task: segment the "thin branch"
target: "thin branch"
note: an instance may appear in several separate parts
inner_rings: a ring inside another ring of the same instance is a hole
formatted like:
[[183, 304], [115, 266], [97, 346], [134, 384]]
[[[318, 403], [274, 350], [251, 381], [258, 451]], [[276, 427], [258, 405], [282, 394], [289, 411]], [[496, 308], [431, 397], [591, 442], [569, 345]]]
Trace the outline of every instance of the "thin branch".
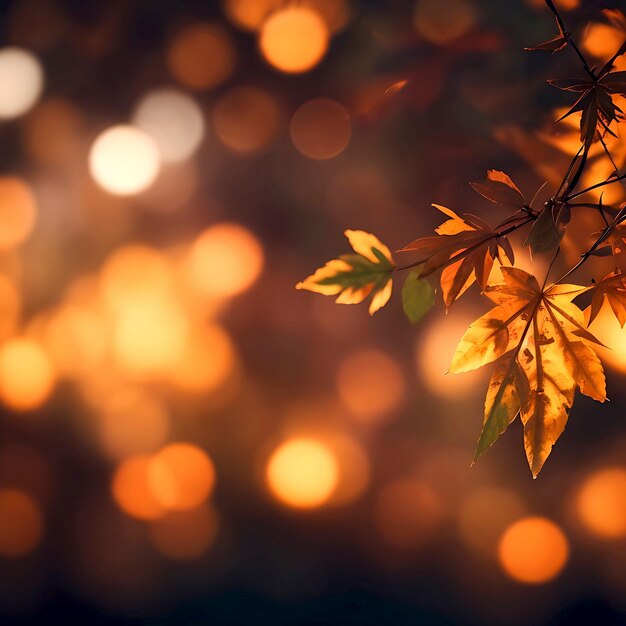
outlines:
[[586, 188], [575, 193], [571, 194], [565, 198], [566, 203], [567, 202], [600, 187], [608, 185], [626, 179], [626, 174], [622, 174], [618, 176], [613, 175], [604, 181], [595, 184]]
[[[480, 246], [493, 239], [505, 236], [513, 232], [535, 220], [538, 215], [529, 215], [524, 221], [503, 230], [495, 232], [451, 257], [445, 262], [433, 269], [431, 273], [437, 270], [447, 266], [463, 258], [468, 254]], [[427, 262], [430, 257], [427, 257], [403, 266], [396, 266], [393, 271], [397, 271], [409, 269], [420, 265]]]
[[563, 35], [579, 58], [585, 70], [595, 83], [597, 80], [597, 76], [590, 67], [586, 59], [574, 41], [570, 33], [567, 29], [557, 9], [552, 0], [545, 0], [546, 4], [555, 16], [559, 27]]
[[585, 263], [595, 250], [597, 250], [601, 244], [605, 242], [616, 227], [626, 219], [626, 206], [621, 209], [614, 219], [612, 223], [605, 228], [591, 247], [585, 252], [581, 256], [580, 260], [562, 276], [555, 282], [557, 283], [561, 282]]

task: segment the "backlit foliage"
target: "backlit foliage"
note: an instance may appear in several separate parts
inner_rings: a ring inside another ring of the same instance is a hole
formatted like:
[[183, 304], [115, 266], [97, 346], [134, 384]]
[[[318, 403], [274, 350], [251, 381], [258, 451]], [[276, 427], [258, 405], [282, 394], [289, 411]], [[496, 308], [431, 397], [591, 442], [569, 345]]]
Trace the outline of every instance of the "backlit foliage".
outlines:
[[[356, 254], [343, 256], [329, 262], [296, 287], [338, 297], [337, 303], [359, 303], [371, 295], [370, 315], [385, 305], [391, 296], [392, 275], [399, 270], [411, 270], [402, 289], [403, 309], [412, 323], [418, 322], [434, 304], [434, 278], [436, 274], [445, 307], [450, 308], [474, 283], [495, 306], [471, 324], [458, 344], [449, 371], [459, 373], [494, 364], [484, 407], [484, 421], [474, 458], [481, 456], [519, 415], [523, 425], [525, 451], [533, 477], [537, 476], [565, 427], [577, 390], [601, 403], [607, 399], [604, 372], [596, 351], [599, 341], [586, 329], [606, 303], [623, 328], [626, 318], [626, 205], [614, 206], [602, 203], [604, 188], [626, 179], [626, 173], [621, 173], [606, 142], [609, 136], [617, 137], [617, 126], [625, 118], [619, 102], [626, 93], [626, 71], [615, 71], [615, 63], [626, 51], [626, 16], [615, 10], [603, 11], [602, 18], [623, 33], [624, 43], [601, 65], [591, 66], [570, 34], [552, 0], [545, 0], [555, 19], [558, 33], [554, 38], [526, 50], [554, 53], [569, 48], [580, 64], [582, 76], [548, 81], [573, 98], [560, 119], [579, 117], [579, 146], [556, 188], [543, 187], [525, 195], [505, 172], [489, 170], [485, 181], [471, 184], [475, 191], [502, 210], [510, 212], [494, 226], [469, 213], [457, 212], [437, 204], [432, 205], [447, 217], [432, 236], [419, 238], [398, 250], [417, 257], [406, 265], [395, 265], [388, 248], [374, 236], [362, 231], [345, 231]], [[561, 251], [561, 242], [578, 206], [596, 210], [606, 225], [586, 250], [580, 249], [580, 260], [559, 277], [550, 276]], [[533, 255], [550, 254], [548, 270], [540, 278], [517, 267], [508, 235], [522, 228], [527, 230], [524, 243]], [[600, 280], [589, 284], [569, 284], [566, 280], [584, 263], [602, 259], [605, 265], [612, 258], [613, 269]], [[589, 155], [601, 150], [615, 169], [608, 177], [589, 182]], [[547, 201], [538, 204], [538, 196], [549, 193]]]

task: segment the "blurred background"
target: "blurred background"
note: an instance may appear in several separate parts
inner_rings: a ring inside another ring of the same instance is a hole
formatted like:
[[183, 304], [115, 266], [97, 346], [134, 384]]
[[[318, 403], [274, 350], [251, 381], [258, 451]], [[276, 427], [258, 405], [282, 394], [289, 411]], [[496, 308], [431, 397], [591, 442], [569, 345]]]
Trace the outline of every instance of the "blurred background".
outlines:
[[[529, 198], [544, 183], [557, 184], [579, 144], [575, 120], [553, 125], [569, 98], [545, 82], [580, 71], [569, 51], [553, 56], [521, 50], [556, 35], [554, 23], [541, 0], [298, 0], [108, 0], [4, 0], [0, 13], [0, 624], [626, 624], [626, 334], [605, 310], [593, 329], [612, 349], [604, 352], [611, 401], [602, 407], [578, 395], [568, 427], [538, 480], [532, 481], [525, 459], [519, 422], [470, 470], [489, 372], [444, 376], [452, 353], [467, 324], [489, 307], [477, 292], [467, 295], [446, 315], [440, 302], [415, 329], [403, 317], [397, 291], [390, 305], [370, 320], [365, 307], [335, 306], [330, 298], [294, 290], [294, 285], [327, 260], [348, 251], [344, 228], [372, 231], [394, 250], [432, 230], [440, 220], [432, 201], [497, 222], [505, 216], [468, 187], [491, 167], [507, 171]], [[557, 4], [590, 58], [607, 59], [625, 36], [599, 16], [607, 2], [560, 0]], [[579, 209], [568, 232], [562, 269], [575, 260], [599, 225], [595, 214]], [[595, 149], [587, 183], [609, 176], [612, 165]], [[516, 241], [520, 266], [543, 272], [545, 258], [531, 260]], [[610, 140], [618, 167], [626, 163], [626, 141]], [[601, 262], [577, 275], [582, 280], [602, 276]], [[625, 191], [612, 185], [603, 200], [620, 203]]]

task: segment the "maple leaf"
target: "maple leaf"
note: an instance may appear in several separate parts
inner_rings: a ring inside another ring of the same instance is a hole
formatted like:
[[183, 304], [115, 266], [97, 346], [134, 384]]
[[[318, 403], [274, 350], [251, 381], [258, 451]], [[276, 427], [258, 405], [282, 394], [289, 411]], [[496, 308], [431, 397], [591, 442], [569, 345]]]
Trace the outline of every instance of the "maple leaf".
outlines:
[[608, 302], [613, 313], [623, 328], [626, 323], [626, 276], [618, 271], [605, 276], [600, 282], [595, 284], [592, 300], [588, 310], [588, 326], [592, 323], [599, 313], [606, 299]]
[[474, 190], [493, 203], [505, 205], [517, 208], [525, 206], [526, 202], [522, 193], [508, 175], [501, 171], [495, 170], [488, 170], [486, 180], [480, 183], [470, 183]]
[[601, 73], [601, 77], [594, 81], [591, 77], [569, 79], [549, 80], [550, 84], [562, 90], [581, 94], [568, 111], [556, 121], [560, 121], [576, 112], [581, 112], [580, 131], [581, 140], [587, 149], [605, 132], [618, 137], [610, 128], [611, 122], [624, 120], [623, 110], [613, 102], [612, 95], [626, 95], [626, 71], [608, 72], [609, 67]]
[[371, 296], [369, 311], [371, 316], [389, 301], [392, 290], [392, 274], [395, 267], [390, 251], [378, 238], [371, 234], [360, 230], [346, 230], [345, 234], [351, 246], [356, 254], [343, 255], [328, 262], [303, 281], [296, 284], [296, 289], [303, 289], [326, 295], [338, 295], [336, 302], [342, 304], [357, 304]]
[[436, 204], [432, 205], [450, 218], [435, 229], [439, 235], [417, 239], [399, 251], [415, 251], [421, 253], [425, 261], [420, 277], [427, 276], [439, 268], [444, 267], [440, 280], [443, 298], [447, 307], [451, 306], [458, 297], [477, 280], [482, 289], [486, 286], [495, 260], [513, 263], [514, 259], [512, 248], [506, 236], [501, 236], [478, 217], [468, 214], [458, 214], [446, 207]]
[[488, 285], [483, 293], [497, 305], [472, 323], [459, 342], [450, 367], [450, 373], [464, 372], [495, 362], [495, 367], [486, 396], [483, 427], [476, 450], [476, 459], [488, 449], [519, 414], [523, 423], [526, 454], [533, 477], [537, 476], [557, 439], [564, 430], [576, 389], [600, 402], [606, 400], [606, 385], [601, 363], [591, 345], [599, 342], [585, 329], [583, 311], [571, 301], [588, 288], [575, 285], [556, 284], [542, 289], [534, 276], [514, 267], [501, 267], [504, 283]]
[[559, 33], [556, 37], [532, 47], [525, 47], [524, 51], [546, 51], [552, 53], [560, 51], [568, 44], [568, 40], [560, 24], [558, 18], [556, 22]]

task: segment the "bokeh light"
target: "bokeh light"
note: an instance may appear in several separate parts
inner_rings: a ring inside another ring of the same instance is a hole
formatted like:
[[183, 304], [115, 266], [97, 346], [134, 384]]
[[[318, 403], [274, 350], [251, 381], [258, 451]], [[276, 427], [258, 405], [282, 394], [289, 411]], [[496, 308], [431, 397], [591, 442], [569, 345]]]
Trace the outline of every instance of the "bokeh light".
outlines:
[[260, 27], [267, 16], [274, 10], [278, 8], [283, 4], [283, 0], [224, 0], [224, 7], [226, 15], [231, 22], [240, 29], [250, 31], [255, 31]]
[[99, 438], [104, 449], [112, 458], [122, 458], [141, 453], [154, 452], [166, 442], [170, 429], [170, 423], [169, 416], [165, 407], [157, 398], [141, 388], [128, 386], [116, 390], [102, 401], [101, 415], [99, 417]]
[[583, 50], [594, 57], [603, 59], [611, 57], [619, 48], [624, 40], [624, 34], [618, 29], [608, 24], [597, 22], [591, 24], [587, 27], [582, 45]]
[[453, 356], [460, 339], [473, 318], [467, 315], [457, 317], [456, 310], [445, 318], [434, 321], [418, 340], [416, 353], [417, 361], [417, 368], [421, 379], [432, 393], [449, 401], [455, 401], [476, 394], [478, 389], [482, 389], [479, 383], [485, 375], [482, 371], [473, 371], [457, 375], [447, 374]]
[[46, 323], [43, 333], [42, 341], [60, 375], [71, 377], [78, 377], [88, 373], [93, 372], [103, 364], [107, 352], [108, 330], [103, 319], [94, 311], [77, 305], [67, 304], [54, 312]]
[[10, 119], [18, 117], [29, 111], [37, 101], [42, 91], [44, 78], [41, 64], [33, 54], [26, 50], [14, 47], [0, 49], [0, 84], [2, 88], [0, 92], [0, 119]]
[[223, 328], [216, 324], [210, 324], [189, 333], [177, 361], [173, 364], [170, 376], [171, 382], [186, 392], [201, 393], [206, 393], [214, 391], [226, 383], [233, 372], [236, 362], [236, 356], [234, 347], [229, 335]]
[[150, 486], [149, 474], [152, 458], [148, 455], [139, 454], [128, 458], [119, 463], [112, 478], [111, 487], [111, 493], [116, 503], [123, 512], [132, 517], [144, 520], [155, 519], [164, 514], [164, 509], [154, 495]]
[[30, 235], [35, 225], [37, 217], [37, 204], [33, 192], [27, 183], [21, 179], [13, 176], [0, 176], [0, 222], [3, 226], [0, 230], [0, 250], [10, 249], [23, 243]]
[[144, 131], [129, 125], [119, 125], [107, 129], [97, 136], [92, 145], [89, 154], [89, 166], [90, 172], [95, 181], [104, 189], [112, 194], [123, 195], [131, 195], [139, 193], [146, 189], [155, 181], [160, 169], [160, 160], [158, 147], [154, 140]]
[[351, 127], [350, 116], [343, 106], [332, 100], [323, 98], [308, 101], [293, 114], [290, 125], [291, 138], [295, 146], [302, 154], [311, 158], [321, 160], [333, 158], [340, 154], [347, 146], [351, 137]]
[[209, 495], [214, 487], [215, 479], [215, 470], [212, 462], [208, 455], [198, 446], [187, 443], [172, 443], [163, 448], [152, 457], [149, 469], [149, 481], [152, 492], [159, 503], [167, 509], [180, 510], [192, 509], [202, 503]]
[[203, 138], [205, 129], [204, 118], [201, 110], [197, 103], [189, 96], [182, 92], [174, 89], [164, 88], [150, 92], [139, 103], [133, 115], [133, 124], [147, 133], [157, 144], [162, 161], [169, 163], [179, 162], [189, 158], [198, 147]]
[[4, 403], [12, 409], [19, 411], [28, 411], [39, 407], [44, 404], [54, 389], [55, 383], [55, 372], [49, 357], [40, 344], [33, 340], [25, 338], [15, 338], [6, 342], [0, 349], [0, 395]]
[[609, 306], [605, 301], [598, 315], [589, 327], [590, 331], [605, 345], [598, 346], [597, 350], [604, 363], [607, 364], [619, 372], [626, 373], [626, 327], [622, 328]]
[[257, 279], [263, 269], [263, 249], [254, 234], [241, 225], [233, 223], [218, 223], [203, 231], [194, 242], [185, 263], [185, 271], [191, 286], [201, 293], [216, 298], [232, 297], [246, 291]]
[[16, 489], [0, 489], [0, 556], [15, 558], [23, 557], [32, 552], [41, 541], [44, 527], [42, 512], [36, 500], [29, 494], [24, 491]]
[[[580, 145], [580, 112], [553, 126], [567, 110], [568, 93], [554, 91], [552, 104], [542, 101], [542, 80], [576, 75], [576, 55], [527, 54], [520, 50], [557, 34], [545, 0], [524, 0], [513, 7], [490, 0], [413, 0], [391, 3], [356, 0], [222, 0], [212, 3], [132, 2], [92, 3], [67, 0], [13, 0], [3, 4], [0, 51], [0, 404], [4, 416], [0, 450], [0, 623], [74, 623], [178, 621], [192, 609], [198, 621], [249, 621], [250, 607], [278, 622], [306, 623], [332, 606], [335, 623], [354, 621], [354, 592], [376, 611], [410, 622], [539, 624], [582, 619], [620, 623], [625, 603], [626, 469], [620, 412], [626, 368], [626, 333], [605, 306], [590, 330], [611, 349], [600, 348], [611, 400], [598, 427], [597, 406], [576, 399], [576, 422], [550, 470], [539, 481], [530, 481], [519, 440], [512, 431], [470, 470], [490, 368], [460, 376], [446, 375], [455, 347], [469, 324], [490, 307], [476, 284], [447, 314], [440, 300], [413, 330], [402, 315], [402, 274], [394, 280], [395, 304], [371, 320], [366, 311], [295, 293], [292, 286], [325, 260], [346, 252], [340, 231], [358, 227], [379, 235], [393, 249], [431, 232], [438, 219], [431, 200], [497, 223], [507, 216], [467, 188], [486, 166], [507, 171], [529, 200], [544, 179], [535, 207], [552, 195]], [[569, 29], [592, 66], [601, 67], [624, 41], [619, 15], [576, 0], [554, 0]], [[560, 276], [577, 261], [590, 236], [604, 227], [596, 209], [579, 206], [550, 275]], [[610, 176], [614, 167], [598, 140], [591, 147], [578, 190]], [[530, 256], [521, 231], [511, 236], [518, 266], [543, 279], [550, 255]], [[625, 185], [607, 184], [580, 199], [620, 207], [626, 198]], [[593, 257], [571, 280], [585, 284], [613, 270], [612, 258]], [[618, 128], [604, 140], [620, 173], [626, 165], [626, 144]], [[591, 596], [579, 594], [590, 577], [598, 583]], [[506, 72], [528, 62], [536, 74]], [[543, 589], [527, 589], [515, 582], [552, 583]], [[556, 581], [567, 560], [570, 540], [573, 565]], [[400, 266], [419, 257], [393, 254]], [[623, 110], [626, 97], [612, 94]]]
[[569, 543], [565, 535], [559, 526], [550, 520], [542, 517], [535, 516], [522, 518], [509, 526], [500, 539], [498, 546], [499, 561], [505, 572], [512, 578], [517, 581], [528, 584], [541, 584], [550, 581], [560, 573], [569, 558]]
[[287, 440], [273, 451], [266, 466], [266, 478], [269, 489], [278, 500], [294, 508], [309, 509], [321, 506], [329, 500], [338, 484], [339, 468], [337, 461], [331, 450], [322, 442], [312, 438], [299, 437]]
[[366, 422], [373, 422], [390, 416], [391, 412], [399, 406], [405, 391], [405, 383], [403, 373], [399, 366], [385, 353], [377, 350], [365, 349], [354, 353], [343, 361], [338, 371], [336, 382], [339, 395], [342, 401], [355, 417]]
[[240, 155], [255, 155], [267, 149], [274, 140], [278, 132], [282, 117], [280, 108], [274, 97], [268, 92], [257, 87], [249, 86], [239, 86], [228, 91], [217, 101], [212, 111], [212, 122], [215, 133], [222, 144], [231, 151]]
[[418, 33], [427, 40], [438, 45], [445, 45], [463, 35], [473, 27], [476, 21], [476, 13], [473, 3], [469, 0], [417, 0], [413, 18], [414, 24]]
[[163, 376], [178, 362], [186, 343], [189, 326], [183, 309], [176, 301], [146, 297], [143, 301], [137, 298], [124, 308], [114, 323], [113, 350], [116, 361], [120, 367], [127, 375], [141, 379]]
[[15, 331], [18, 323], [21, 307], [20, 294], [14, 282], [7, 276], [0, 273], [0, 340], [5, 339]]
[[235, 49], [228, 32], [218, 25], [210, 23], [196, 23], [188, 26], [176, 34], [167, 52], [167, 63], [172, 76], [185, 87], [198, 90], [210, 89], [225, 81], [230, 75], [235, 67], [236, 57]]
[[328, 27], [324, 20], [318, 12], [311, 8], [303, 5], [289, 5], [272, 13], [262, 24], [259, 40], [260, 50], [267, 61], [278, 70], [288, 73], [300, 73], [308, 71], [317, 65], [325, 55], [328, 45], [329, 36]]
[[120, 312], [128, 307], [132, 307], [134, 302], [143, 302], [147, 300], [165, 298], [169, 296], [173, 287], [174, 279], [173, 270], [169, 261], [163, 253], [151, 247], [141, 244], [128, 244], [113, 251], [107, 258], [102, 268], [99, 283], [99, 289], [104, 302], [113, 312]]
[[170, 511], [160, 518], [150, 523], [149, 532], [151, 540], [159, 552], [169, 558], [179, 561], [186, 561], [200, 557], [207, 552], [215, 540], [218, 529], [218, 522], [216, 512], [208, 505], [202, 505], [192, 509], [181, 511]]
[[619, 467], [610, 467], [596, 471], [586, 478], [578, 490], [576, 501], [576, 508], [581, 521], [588, 530], [598, 536], [609, 539], [614, 539], [626, 536], [626, 469]]

